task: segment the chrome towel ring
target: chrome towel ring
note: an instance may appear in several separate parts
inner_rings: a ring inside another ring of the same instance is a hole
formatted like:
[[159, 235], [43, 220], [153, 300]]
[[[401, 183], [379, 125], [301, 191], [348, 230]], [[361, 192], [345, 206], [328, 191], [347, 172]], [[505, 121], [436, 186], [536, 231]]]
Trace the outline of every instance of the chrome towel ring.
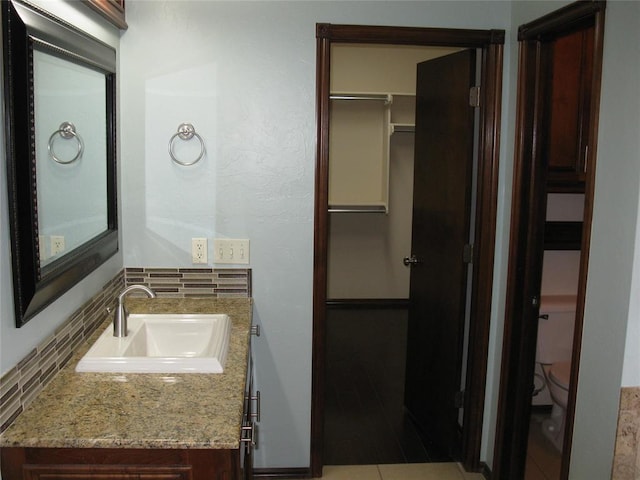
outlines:
[[[56, 162], [63, 165], [70, 164], [81, 158], [84, 149], [84, 145], [82, 139], [76, 131], [75, 126], [69, 122], [62, 122], [58, 130], [54, 131], [49, 138], [48, 145], [48, 151], [51, 158]], [[58, 135], [64, 139], [69, 139], [73, 138], [77, 141], [78, 147], [76, 155], [69, 160], [63, 160], [55, 155], [53, 145], [56, 135]]]
[[[188, 123], [183, 123], [178, 126], [177, 132], [170, 137], [168, 149], [172, 160], [176, 163], [182, 166], [190, 166], [196, 164], [203, 156], [205, 152], [205, 146], [202, 138], [195, 130], [192, 124]], [[188, 162], [182, 161], [175, 157], [175, 153], [173, 150], [174, 142], [176, 138], [187, 141], [192, 139], [194, 136], [199, 140], [201, 148], [200, 153], [195, 160]]]

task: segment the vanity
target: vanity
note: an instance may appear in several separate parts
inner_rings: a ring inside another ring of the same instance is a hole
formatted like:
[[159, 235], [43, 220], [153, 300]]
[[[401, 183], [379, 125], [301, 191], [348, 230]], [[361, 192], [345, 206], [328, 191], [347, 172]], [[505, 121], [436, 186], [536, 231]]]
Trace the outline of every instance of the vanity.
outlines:
[[2, 480], [108, 479], [183, 480], [250, 478], [252, 439], [245, 434], [252, 434], [252, 395], [250, 389], [250, 350], [252, 303], [250, 298], [127, 298], [127, 306], [131, 314], [142, 313], [225, 313], [232, 319], [227, 356], [223, 372], [216, 374], [188, 373], [171, 374], [155, 373], [98, 373], [76, 372], [76, 365], [104, 330], [111, 327], [112, 317], [106, 314], [104, 322], [84, 345], [80, 347], [68, 364], [0, 437]]

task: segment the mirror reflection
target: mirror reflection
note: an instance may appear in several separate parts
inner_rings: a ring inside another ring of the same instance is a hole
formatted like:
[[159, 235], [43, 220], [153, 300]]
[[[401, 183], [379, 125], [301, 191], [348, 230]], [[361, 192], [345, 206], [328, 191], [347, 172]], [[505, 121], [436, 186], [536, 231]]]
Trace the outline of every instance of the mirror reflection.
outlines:
[[39, 257], [41, 268], [83, 244], [107, 229], [106, 115], [106, 87], [104, 74], [38, 50], [34, 50], [33, 64], [34, 78], [34, 104], [36, 151]]
[[116, 53], [114, 49], [35, 6], [22, 1], [6, 0], [0, 2], [2, 25], [6, 151], [14, 299], [16, 327], [20, 327], [116, 253], [118, 249], [116, 181], [115, 97]]

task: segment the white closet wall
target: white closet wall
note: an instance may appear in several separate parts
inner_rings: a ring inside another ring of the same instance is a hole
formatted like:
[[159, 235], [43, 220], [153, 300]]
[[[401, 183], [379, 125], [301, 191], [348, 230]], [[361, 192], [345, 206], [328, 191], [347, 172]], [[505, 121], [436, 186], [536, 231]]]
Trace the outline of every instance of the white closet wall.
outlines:
[[[343, 44], [333, 44], [331, 55], [331, 93], [337, 96], [381, 96], [376, 100], [331, 100], [329, 191], [330, 207], [341, 210], [352, 210], [352, 213], [330, 213], [330, 228], [328, 274], [328, 299], [401, 299], [409, 297], [409, 269], [403, 265], [402, 259], [411, 254], [411, 227], [413, 184], [413, 158], [416, 64], [460, 50], [456, 48]], [[379, 213], [353, 213], [372, 208]]]

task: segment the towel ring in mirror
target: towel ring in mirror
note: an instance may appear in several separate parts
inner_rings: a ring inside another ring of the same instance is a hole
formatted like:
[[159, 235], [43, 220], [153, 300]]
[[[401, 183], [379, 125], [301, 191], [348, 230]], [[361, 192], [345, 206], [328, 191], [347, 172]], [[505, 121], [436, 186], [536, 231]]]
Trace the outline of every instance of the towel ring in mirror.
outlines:
[[[178, 126], [177, 133], [173, 134], [169, 141], [169, 146], [168, 150], [172, 160], [176, 163], [182, 166], [192, 166], [201, 160], [205, 152], [205, 146], [202, 138], [195, 130], [192, 124], [187, 123], [183, 123]], [[181, 161], [177, 158], [173, 149], [176, 138], [180, 138], [181, 140], [188, 141], [195, 137], [200, 141], [200, 153], [195, 160], [188, 162]]]
[[[84, 145], [81, 137], [76, 132], [75, 126], [69, 122], [63, 122], [60, 126], [58, 130], [53, 132], [49, 139], [47, 147], [50, 157], [57, 163], [65, 165], [70, 164], [81, 158], [84, 150]], [[58, 135], [64, 139], [70, 139], [74, 138], [76, 140], [78, 147], [77, 154], [69, 160], [63, 160], [56, 156], [54, 152], [54, 141], [57, 135]]]

